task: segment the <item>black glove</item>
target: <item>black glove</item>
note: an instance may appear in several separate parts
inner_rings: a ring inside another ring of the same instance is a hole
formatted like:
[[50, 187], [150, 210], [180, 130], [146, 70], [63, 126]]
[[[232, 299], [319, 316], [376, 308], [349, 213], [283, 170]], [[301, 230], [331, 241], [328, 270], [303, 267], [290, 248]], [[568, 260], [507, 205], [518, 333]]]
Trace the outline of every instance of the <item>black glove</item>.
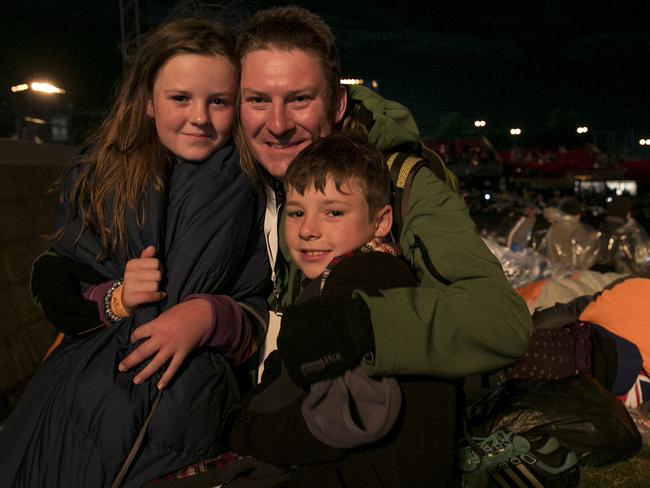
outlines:
[[87, 265], [77, 263], [71, 259], [51, 253], [47, 253], [38, 257], [33, 264], [31, 280], [31, 293], [36, 302], [40, 304], [48, 321], [58, 330], [68, 335], [75, 335], [95, 327], [101, 323], [96, 303], [83, 299], [80, 282], [93, 283], [100, 283], [106, 279]]
[[288, 369], [292, 379], [301, 386], [306, 386], [319, 380], [338, 376], [359, 364], [363, 355], [368, 352], [374, 352], [374, 338], [369, 309], [363, 300], [349, 297], [316, 297], [302, 304], [288, 307], [283, 314], [281, 327], [277, 342], [279, 351]]

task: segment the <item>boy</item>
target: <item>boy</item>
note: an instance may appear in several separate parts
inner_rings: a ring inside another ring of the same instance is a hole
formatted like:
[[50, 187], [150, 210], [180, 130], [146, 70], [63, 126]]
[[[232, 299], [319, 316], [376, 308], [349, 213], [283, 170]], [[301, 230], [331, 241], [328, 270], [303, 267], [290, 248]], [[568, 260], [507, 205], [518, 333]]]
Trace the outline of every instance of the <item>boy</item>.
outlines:
[[[307, 394], [292, 381], [277, 350], [266, 359], [262, 382], [250, 395], [246, 410], [236, 423], [231, 434], [232, 449], [239, 454], [249, 454], [266, 463], [293, 467], [288, 486], [446, 486], [451, 483], [454, 425], [454, 388], [450, 383], [426, 381], [415, 377], [400, 377], [399, 385], [394, 378], [371, 379], [358, 367], [337, 378], [314, 383]], [[296, 283], [297, 291], [301, 291], [295, 303], [303, 303], [313, 297], [351, 296], [357, 288], [377, 295], [381, 290], [401, 286], [416, 286], [416, 282], [405, 262], [399, 258], [399, 247], [386, 242], [392, 226], [392, 209], [390, 205], [390, 176], [380, 153], [356, 136], [339, 132], [315, 142], [300, 153], [289, 168], [284, 179], [286, 197], [284, 233], [291, 258], [309, 283]], [[326, 365], [316, 361], [302, 365], [311, 374]], [[293, 313], [290, 306], [284, 315]]]

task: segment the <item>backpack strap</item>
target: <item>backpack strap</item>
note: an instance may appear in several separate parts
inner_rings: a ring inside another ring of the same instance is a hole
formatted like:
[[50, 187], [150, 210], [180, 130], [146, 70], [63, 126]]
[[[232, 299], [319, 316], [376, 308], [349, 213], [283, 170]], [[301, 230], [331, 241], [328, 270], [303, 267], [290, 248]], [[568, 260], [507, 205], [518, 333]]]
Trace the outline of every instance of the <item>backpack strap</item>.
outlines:
[[394, 220], [392, 231], [395, 241], [398, 241], [407, 215], [410, 190], [415, 176], [421, 167], [427, 167], [454, 192], [458, 192], [458, 181], [455, 175], [448, 170], [439, 156], [426, 147], [423, 151], [425, 158], [402, 152], [395, 152], [388, 155], [386, 161], [394, 188], [393, 200]]
[[396, 242], [398, 241], [408, 212], [408, 205], [410, 190], [414, 176], [421, 167], [426, 165], [426, 161], [421, 158], [406, 153], [396, 152], [388, 156], [386, 163], [390, 172], [394, 190], [393, 197], [394, 221], [392, 231]]

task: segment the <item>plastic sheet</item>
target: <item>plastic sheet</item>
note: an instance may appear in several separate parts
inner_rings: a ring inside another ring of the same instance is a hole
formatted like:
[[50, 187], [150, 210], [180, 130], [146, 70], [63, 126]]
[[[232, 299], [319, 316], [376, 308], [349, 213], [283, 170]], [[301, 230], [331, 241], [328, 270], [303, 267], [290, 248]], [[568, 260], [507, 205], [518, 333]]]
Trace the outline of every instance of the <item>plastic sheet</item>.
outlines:
[[486, 436], [501, 429], [518, 434], [555, 436], [562, 445], [575, 451], [581, 464], [599, 466], [610, 464], [636, 455], [640, 449], [642, 440], [638, 430], [623, 404], [595, 380], [579, 376], [573, 376], [562, 380], [534, 381], [509, 380], [502, 384], [487, 397], [471, 406], [468, 415], [471, 432], [475, 436]]
[[511, 285], [515, 288], [521, 287], [548, 276], [552, 273], [551, 272], [548, 261], [545, 256], [541, 255], [530, 248], [526, 248], [519, 251], [515, 251], [499, 244], [492, 238], [488, 237], [483, 239], [491, 251], [497, 258], [501, 264], [506, 277]]
[[551, 263], [554, 277], [566, 274], [566, 270], [585, 270], [591, 268], [598, 259], [601, 241], [601, 233], [589, 225], [581, 222], [579, 216], [562, 214], [552, 217], [555, 219], [548, 231], [540, 247], [540, 252], [544, 253]]
[[[598, 260], [599, 264], [609, 265], [619, 273], [632, 274], [639, 274], [650, 277], [650, 240], [646, 232], [633, 218], [623, 224], [605, 232], [601, 240], [601, 248]], [[614, 227], [611, 223], [614, 219], [608, 219], [607, 224]]]

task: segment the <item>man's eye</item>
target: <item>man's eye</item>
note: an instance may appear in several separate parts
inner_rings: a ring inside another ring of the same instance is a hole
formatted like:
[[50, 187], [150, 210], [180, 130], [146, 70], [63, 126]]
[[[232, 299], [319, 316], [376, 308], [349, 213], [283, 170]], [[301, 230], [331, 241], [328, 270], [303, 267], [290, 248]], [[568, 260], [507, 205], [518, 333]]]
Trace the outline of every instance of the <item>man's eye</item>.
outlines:
[[299, 106], [307, 105], [311, 100], [311, 97], [310, 97], [306, 95], [298, 95], [300, 96], [296, 96], [291, 100], [292, 104]]
[[265, 103], [266, 100], [264, 98], [255, 96], [253, 97], [248, 97], [246, 100], [247, 103], [255, 105], [259, 105]]

